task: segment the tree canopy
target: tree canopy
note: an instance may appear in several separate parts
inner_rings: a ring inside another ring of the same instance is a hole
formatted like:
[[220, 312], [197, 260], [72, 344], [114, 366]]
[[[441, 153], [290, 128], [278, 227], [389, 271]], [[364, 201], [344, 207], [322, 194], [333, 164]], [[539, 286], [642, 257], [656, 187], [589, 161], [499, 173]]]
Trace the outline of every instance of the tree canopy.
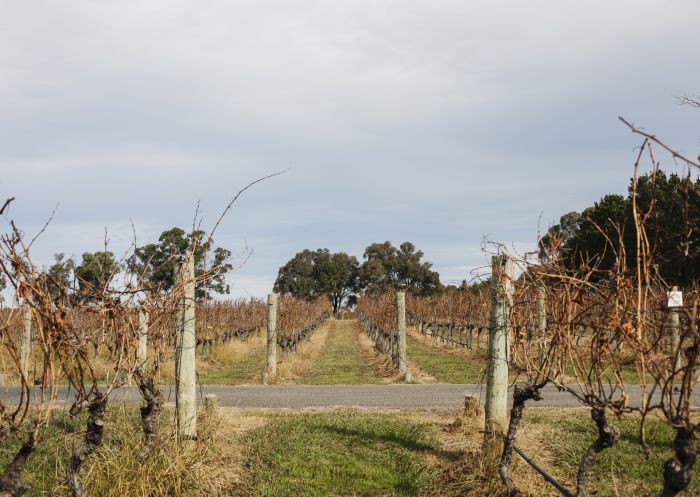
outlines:
[[231, 255], [230, 251], [221, 247], [213, 248], [214, 240], [206, 238], [206, 233], [200, 229], [188, 234], [182, 229], [178, 227], [174, 227], [161, 233], [158, 242], [138, 247], [128, 264], [129, 271], [136, 275], [149, 285], [149, 291], [162, 292], [170, 290], [174, 284], [174, 276], [175, 264], [194, 247], [195, 276], [209, 275], [204, 281], [198, 283], [196, 289], [196, 300], [211, 300], [214, 294], [228, 294], [231, 286], [226, 283], [226, 274], [232, 270], [232, 266], [228, 261]]
[[372, 294], [377, 294], [392, 290], [406, 290], [423, 295], [434, 293], [441, 288], [438, 273], [431, 270], [431, 264], [422, 260], [424, 254], [409, 242], [404, 242], [398, 249], [389, 242], [371, 244], [364, 252], [364, 261], [361, 266], [356, 258], [343, 252], [331, 253], [328, 249], [304, 250], [298, 253], [280, 269], [273, 290], [282, 293], [288, 293], [300, 298], [312, 299], [324, 294], [328, 296], [336, 313], [344, 305], [353, 305], [356, 300], [356, 294], [363, 290]]
[[74, 271], [78, 283], [80, 295], [87, 296], [98, 292], [102, 289], [106, 289], [114, 276], [122, 269], [115, 259], [113, 253], [109, 251], [99, 251], [94, 253], [88, 252], [83, 253], [81, 264], [76, 267]]
[[635, 272], [637, 245], [632, 200], [636, 200], [637, 212], [643, 216], [645, 229], [659, 273], [669, 284], [686, 285], [700, 279], [700, 257], [688, 257], [700, 247], [700, 181], [658, 170], [655, 175], [650, 173], [638, 178], [636, 188], [631, 182], [627, 195], [607, 194], [580, 214], [568, 213], [540, 239], [540, 256], [543, 260], [550, 257], [560, 257], [568, 267], [577, 268], [584, 262], [596, 263], [601, 270], [609, 269], [616, 263], [619, 250], [624, 247], [625, 257], [622, 262], [631, 273]]
[[313, 251], [307, 249], [298, 253], [279, 270], [277, 279], [274, 285], [274, 291], [282, 293], [288, 293], [300, 298], [313, 299], [324, 294], [328, 296], [332, 304], [334, 312], [338, 312], [343, 304], [353, 297], [359, 289], [359, 279], [358, 274], [359, 264], [356, 258], [343, 252], [332, 253], [327, 249], [320, 249]]
[[360, 269], [360, 275], [362, 286], [368, 294], [377, 295], [392, 290], [407, 290], [422, 295], [428, 295], [434, 293], [440, 289], [440, 283], [439, 274], [431, 269], [432, 263], [422, 261], [424, 253], [418, 249], [410, 242], [404, 242], [397, 249], [389, 241], [369, 245], [365, 250], [364, 255], [365, 260]]
[[58, 253], [54, 255], [54, 264], [49, 267], [48, 272], [48, 291], [52, 298], [55, 299], [63, 295], [69, 295], [71, 288], [71, 278], [75, 269], [75, 262], [70, 258], [66, 259], [64, 253]]

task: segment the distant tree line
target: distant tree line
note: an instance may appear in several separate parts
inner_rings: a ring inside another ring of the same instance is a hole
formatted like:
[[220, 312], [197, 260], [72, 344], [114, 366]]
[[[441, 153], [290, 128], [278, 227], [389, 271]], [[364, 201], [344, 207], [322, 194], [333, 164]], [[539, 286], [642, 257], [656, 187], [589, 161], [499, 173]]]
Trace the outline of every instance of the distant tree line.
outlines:
[[331, 301], [335, 313], [343, 306], [351, 306], [355, 304], [357, 296], [361, 291], [376, 296], [392, 289], [409, 291], [419, 295], [429, 295], [442, 291], [439, 274], [431, 269], [433, 264], [422, 260], [425, 254], [409, 242], [402, 243], [398, 248], [387, 242], [370, 244], [364, 251], [362, 265], [356, 257], [343, 252], [332, 253], [328, 249], [304, 250], [298, 253], [280, 269], [274, 287], [274, 291], [293, 295], [300, 298], [312, 299], [326, 294]]

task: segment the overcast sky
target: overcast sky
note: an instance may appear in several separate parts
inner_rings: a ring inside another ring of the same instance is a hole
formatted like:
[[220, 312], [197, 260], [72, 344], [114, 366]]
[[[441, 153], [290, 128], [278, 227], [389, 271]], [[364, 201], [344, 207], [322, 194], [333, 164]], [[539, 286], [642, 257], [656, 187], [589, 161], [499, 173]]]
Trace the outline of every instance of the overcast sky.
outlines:
[[[676, 104], [679, 93], [700, 93], [700, 4], [697, 0], [649, 1], [351, 1], [51, 1], [0, 1], [0, 198], [17, 197], [2, 227], [12, 218], [31, 236], [39, 230], [57, 204], [56, 216], [34, 248], [35, 262], [48, 264], [56, 251], [76, 257], [102, 248], [106, 228], [112, 251], [120, 255], [132, 241], [132, 220], [139, 245], [155, 241], [161, 231], [174, 226], [190, 227], [199, 200], [204, 227], [210, 229], [232, 196], [250, 180], [283, 169], [286, 174], [261, 183], [242, 195], [214, 238], [238, 255], [247, 247], [254, 252], [231, 277], [234, 296], [263, 295], [271, 289], [279, 267], [303, 248], [341, 250], [359, 257], [370, 242], [415, 242], [445, 281], [461, 280], [487, 260], [480, 247], [484, 237], [526, 250], [533, 248], [538, 232], [571, 210], [581, 210], [608, 192], [625, 192], [639, 140], [617, 121], [618, 114], [651, 131], [694, 158], [700, 153], [700, 111]], [[662, 156], [662, 168], [683, 170]]]

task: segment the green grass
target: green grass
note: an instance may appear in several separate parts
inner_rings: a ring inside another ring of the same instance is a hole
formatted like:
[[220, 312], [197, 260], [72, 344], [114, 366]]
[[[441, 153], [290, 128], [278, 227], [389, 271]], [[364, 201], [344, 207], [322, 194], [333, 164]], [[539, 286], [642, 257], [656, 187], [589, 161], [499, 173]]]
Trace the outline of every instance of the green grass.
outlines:
[[[45, 435], [45, 442], [39, 444], [36, 450], [30, 457], [22, 476], [22, 482], [31, 486], [30, 491], [24, 495], [30, 497], [42, 497], [55, 495], [55, 490], [62, 488], [67, 492], [66, 487], [63, 483], [65, 468], [68, 452], [65, 446], [69, 444], [67, 437], [77, 438], [85, 428], [85, 415], [74, 418], [70, 418], [67, 414], [59, 413], [52, 422]], [[0, 467], [4, 468], [12, 459], [21, 445], [16, 438], [12, 437], [0, 446]], [[67, 443], [61, 443], [65, 437]]]
[[437, 450], [431, 431], [427, 425], [401, 420], [389, 415], [348, 412], [303, 414], [298, 416], [280, 416], [272, 420], [267, 426], [252, 433], [244, 439], [247, 449], [247, 464], [250, 475], [237, 495], [255, 497], [388, 496], [419, 496], [435, 477], [425, 464], [425, 455]]
[[467, 358], [450, 354], [439, 348], [425, 345], [408, 334], [407, 339], [407, 349], [408, 361], [414, 363], [441, 383], [479, 383], [482, 379], [486, 364], [486, 351], [473, 349]]
[[[589, 494], [601, 497], [612, 497], [618, 495], [633, 495], [641, 497], [659, 495], [663, 483], [662, 476], [664, 462], [673, 456], [672, 443], [674, 435], [673, 430], [660, 420], [650, 418], [647, 422], [647, 440], [652, 451], [649, 458], [645, 457], [639, 444], [639, 418], [635, 416], [626, 416], [620, 419], [610, 416], [609, 421], [621, 430], [621, 438], [613, 447], [602, 452], [591, 467], [588, 486]], [[524, 425], [529, 424], [539, 425], [546, 435], [547, 449], [552, 455], [554, 465], [552, 473], [558, 478], [562, 479], [572, 486], [575, 481], [575, 477], [581, 457], [597, 436], [597, 430], [587, 411], [581, 411], [574, 414], [565, 411], [533, 410], [526, 411]], [[700, 472], [696, 471], [692, 484], [684, 495], [700, 495]], [[529, 451], [523, 446], [523, 450], [537, 461], [537, 454]]]
[[356, 336], [357, 332], [357, 322], [353, 320], [333, 320], [327, 341], [318, 363], [304, 378], [302, 383], [307, 384], [370, 384], [379, 383], [381, 379], [377, 378], [376, 374], [372, 369], [362, 358]]
[[260, 347], [238, 358], [231, 363], [222, 365], [222, 367], [205, 375], [201, 375], [198, 379], [201, 384], [208, 385], [225, 385], [248, 384], [259, 382], [264, 364], [266, 351], [265, 347]]

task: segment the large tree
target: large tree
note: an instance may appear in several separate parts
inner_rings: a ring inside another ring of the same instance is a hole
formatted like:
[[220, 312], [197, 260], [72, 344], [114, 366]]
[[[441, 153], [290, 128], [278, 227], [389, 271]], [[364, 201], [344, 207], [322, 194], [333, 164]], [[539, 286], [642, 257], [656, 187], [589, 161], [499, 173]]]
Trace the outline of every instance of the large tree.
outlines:
[[293, 258], [280, 268], [274, 286], [276, 292], [291, 294], [299, 298], [312, 299], [322, 295], [327, 295], [331, 302], [334, 312], [338, 312], [344, 303], [352, 303], [354, 295], [359, 289], [359, 281], [358, 274], [359, 264], [356, 258], [343, 252], [332, 253], [327, 249], [320, 249], [313, 251], [307, 249], [296, 254]]
[[48, 272], [48, 289], [51, 296], [54, 299], [64, 296], [65, 297], [69, 295], [71, 290], [71, 280], [75, 267], [75, 262], [70, 258], [66, 259], [64, 253], [58, 253], [54, 255], [54, 264], [49, 267]]
[[551, 230], [540, 242], [541, 255], [552, 256], [555, 247], [565, 263], [574, 270], [584, 264], [595, 264], [602, 270], [610, 269], [617, 261], [624, 248], [625, 257], [622, 261], [628, 271], [634, 273], [636, 266], [636, 231], [633, 212], [633, 200], [636, 200], [637, 211], [643, 220], [643, 225], [654, 256], [654, 261], [659, 272], [670, 284], [686, 285], [700, 279], [700, 255], [697, 251], [700, 246], [700, 181], [658, 170], [654, 176], [650, 173], [639, 177], [636, 186], [631, 182], [627, 195], [609, 194], [583, 211], [574, 224], [574, 231], [561, 234], [556, 230]]
[[367, 247], [364, 253], [365, 260], [360, 269], [361, 282], [367, 293], [374, 295], [383, 293], [392, 289], [399, 290], [407, 290], [422, 295], [430, 295], [440, 290], [441, 285], [438, 273], [432, 270], [432, 263], [422, 261], [424, 253], [418, 249], [410, 242], [404, 242], [397, 249], [388, 241], [381, 243], [374, 243]]
[[547, 233], [539, 239], [539, 260], [546, 261], [557, 258], [566, 244], [573, 238], [580, 227], [582, 219], [582, 215], [577, 212], [573, 211], [561, 216], [559, 223], [554, 225], [548, 229]]
[[133, 257], [129, 260], [128, 267], [130, 272], [138, 277], [145, 283], [141, 286], [153, 292], [164, 292], [170, 290], [174, 285], [174, 269], [177, 262], [194, 248], [195, 276], [203, 276], [206, 272], [207, 278], [196, 285], [196, 298], [200, 301], [213, 299], [215, 293], [228, 295], [231, 286], [226, 283], [226, 274], [232, 270], [232, 265], [228, 262], [231, 255], [230, 251], [221, 247], [213, 248], [214, 241], [206, 236], [205, 232], [201, 230], [196, 230], [188, 234], [182, 228], [175, 227], [161, 233], [158, 243], [152, 243], [136, 249]]
[[93, 253], [87, 252], [82, 254], [82, 262], [74, 270], [76, 278], [78, 282], [80, 297], [89, 301], [93, 296], [106, 290], [114, 277], [121, 269], [120, 265], [116, 261], [112, 252], [108, 251], [99, 251]]

